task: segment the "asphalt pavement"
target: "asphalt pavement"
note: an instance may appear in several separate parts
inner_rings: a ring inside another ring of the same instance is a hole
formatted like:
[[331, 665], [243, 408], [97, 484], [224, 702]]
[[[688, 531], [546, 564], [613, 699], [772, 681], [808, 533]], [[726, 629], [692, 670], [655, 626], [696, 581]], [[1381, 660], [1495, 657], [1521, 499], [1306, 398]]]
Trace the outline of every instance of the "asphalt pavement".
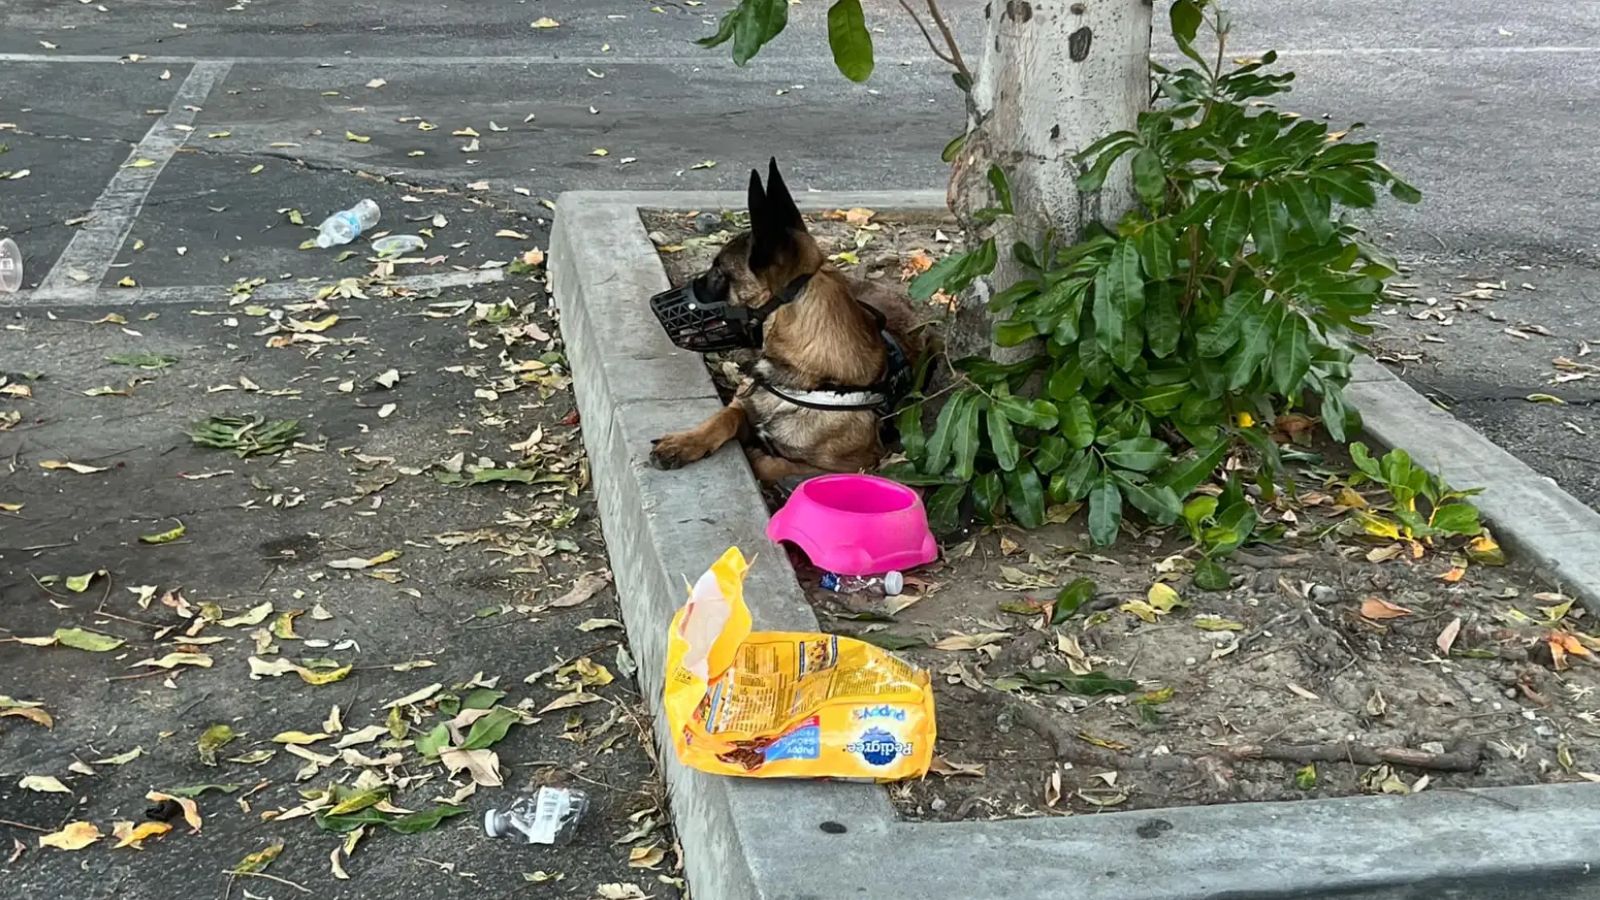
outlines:
[[[110, 565], [117, 590], [150, 582], [197, 584], [217, 599], [272, 570], [259, 543], [286, 535], [342, 533], [319, 503], [237, 510], [256, 490], [245, 481], [194, 482], [218, 495], [196, 507], [194, 493], [159, 489], [177, 461], [200, 468], [180, 432], [188, 416], [288, 402], [252, 391], [205, 393], [244, 374], [267, 389], [288, 388], [296, 373], [282, 350], [267, 353], [233, 288], [242, 283], [272, 310], [305, 300], [311, 285], [369, 273], [367, 259], [301, 249], [308, 223], [369, 195], [384, 208], [383, 230], [428, 231], [438, 262], [400, 267], [427, 301], [543, 298], [538, 284], [474, 285], [485, 270], [547, 240], [550, 202], [564, 189], [740, 189], [750, 166], [776, 154], [796, 190], [942, 187], [939, 151], [962, 124], [949, 78], [890, 0], [867, 0], [879, 65], [867, 85], [844, 82], [827, 57], [823, 0], [793, 3], [790, 29], [745, 69], [694, 44], [728, 4], [605, 0], [159, 3], [11, 0], [0, 8], [0, 229], [22, 245], [28, 274], [25, 293], [1, 299], [0, 372], [39, 375], [30, 398], [0, 395], [0, 411], [20, 412], [20, 424], [0, 432], [0, 502], [25, 502], [21, 512], [0, 513], [0, 579], [13, 635], [98, 622], [80, 597], [44, 594], [28, 577]], [[1404, 259], [1403, 303], [1379, 319], [1374, 346], [1415, 384], [1588, 503], [1599, 503], [1600, 372], [1588, 373], [1600, 344], [1600, 188], [1591, 163], [1600, 138], [1600, 5], [1462, 0], [1445, 9], [1413, 0], [1234, 2], [1238, 55], [1276, 48], [1299, 75], [1287, 106], [1307, 115], [1366, 124], [1392, 165], [1425, 192], [1421, 206], [1382, 205], [1365, 223]], [[158, 681], [117, 681], [100, 654], [41, 664], [38, 655], [82, 652], [0, 643], [0, 694], [65, 706], [54, 731], [28, 735], [20, 717], [0, 718], [5, 819], [54, 828], [77, 807], [105, 819], [169, 779], [159, 768], [99, 775], [72, 798], [12, 789], [28, 766], [62, 767], [88, 750], [90, 700], [127, 705], [120, 732], [152, 754], [161, 731], [191, 747], [197, 722], [248, 713], [256, 684], [227, 671], [182, 675], [210, 698], [181, 716], [133, 714]], [[503, 425], [484, 426], [472, 393], [441, 391], [380, 421], [316, 373], [295, 406], [348, 437], [415, 427], [416, 439], [468, 428], [459, 445], [416, 444], [407, 464], [423, 465], [430, 451], [506, 454]], [[88, 896], [66, 873], [108, 893], [164, 866], [209, 877], [250, 850], [255, 834], [242, 830], [198, 859], [171, 840], [142, 852], [136, 869], [103, 846], [76, 853], [34, 848], [0, 869], [9, 883]], [[340, 309], [362, 342], [323, 353], [414, 355], [418, 373], [470, 364], [460, 322], [346, 297]], [[423, 637], [458, 654], [444, 683], [474, 675], [448, 617], [574, 576], [599, 549], [591, 541], [554, 573], [453, 595]], [[135, 344], [123, 327], [160, 338], [187, 360], [129, 398], [80, 392], [122, 383], [103, 358]], [[671, 890], [614, 849], [570, 861], [562, 888], [579, 897], [628, 876], [651, 891]], [[539, 622], [496, 630], [495, 667], [510, 671], [567, 650], [572, 624], [563, 621], [560, 641]], [[182, 512], [206, 556], [136, 554], [138, 533]], [[426, 852], [391, 834], [370, 848], [453, 863], [452, 851], [483, 842], [460, 824], [428, 835]], [[428, 495], [392, 520], [397, 534], [434, 533], [459, 494]], [[524, 855], [479, 878], [494, 897], [522, 888], [519, 872], [544, 868]], [[950, 0], [956, 30], [975, 57], [985, 5]], [[316, 866], [285, 855], [286, 875], [337, 895], [320, 843]], [[71, 458], [131, 468], [81, 476], [39, 469], [40, 461]], [[649, 760], [617, 743], [615, 783], [645, 779]], [[461, 871], [404, 861], [405, 875], [439, 887]], [[366, 639], [398, 643], [398, 620], [377, 616]], [[389, 537], [364, 534], [336, 552], [382, 549]], [[36, 844], [28, 830], [0, 823], [0, 832]], [[370, 706], [390, 683], [347, 700]], [[138, 406], [157, 384], [156, 397], [170, 409]], [[226, 690], [195, 676], [228, 675]]]

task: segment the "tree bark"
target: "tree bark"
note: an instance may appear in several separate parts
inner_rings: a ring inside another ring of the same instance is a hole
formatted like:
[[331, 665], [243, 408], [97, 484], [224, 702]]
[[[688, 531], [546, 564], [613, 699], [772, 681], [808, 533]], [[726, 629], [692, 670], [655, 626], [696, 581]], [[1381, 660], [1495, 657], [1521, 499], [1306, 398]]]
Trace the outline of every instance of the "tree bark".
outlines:
[[[1135, 128], [1137, 115], [1148, 106], [1151, 0], [992, 0], [985, 8], [985, 43], [969, 99], [968, 134], [953, 168], [947, 199], [973, 246], [994, 235], [1000, 258], [991, 277], [980, 279], [962, 300], [947, 340], [952, 357], [986, 352], [1002, 361], [1032, 355], [1038, 347], [991, 347], [985, 305], [992, 293], [1013, 283], [1022, 274], [1009, 249], [1015, 240], [1037, 241], [1052, 227], [1062, 243], [1074, 241], [1088, 221], [1114, 221], [1134, 204], [1134, 195], [1126, 157], [1114, 167], [1101, 190], [1081, 196], [1074, 183], [1078, 170], [1071, 157], [1108, 132]], [[977, 222], [972, 214], [997, 202], [986, 176], [992, 163], [1008, 174], [1016, 216], [990, 224]]]

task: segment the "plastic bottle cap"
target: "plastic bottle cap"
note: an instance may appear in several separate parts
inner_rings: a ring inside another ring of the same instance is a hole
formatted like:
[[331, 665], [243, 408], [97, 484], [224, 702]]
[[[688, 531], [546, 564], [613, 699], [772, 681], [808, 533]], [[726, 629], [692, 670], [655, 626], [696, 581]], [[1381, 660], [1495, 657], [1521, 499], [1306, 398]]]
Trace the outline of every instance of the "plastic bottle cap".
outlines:
[[503, 833], [498, 811], [494, 809], [490, 809], [485, 812], [483, 821], [486, 834], [490, 837], [495, 838], [500, 837]]
[[884, 591], [886, 596], [896, 596], [902, 593], [904, 586], [904, 577], [901, 572], [892, 570], [884, 574], [883, 579], [883, 583]]

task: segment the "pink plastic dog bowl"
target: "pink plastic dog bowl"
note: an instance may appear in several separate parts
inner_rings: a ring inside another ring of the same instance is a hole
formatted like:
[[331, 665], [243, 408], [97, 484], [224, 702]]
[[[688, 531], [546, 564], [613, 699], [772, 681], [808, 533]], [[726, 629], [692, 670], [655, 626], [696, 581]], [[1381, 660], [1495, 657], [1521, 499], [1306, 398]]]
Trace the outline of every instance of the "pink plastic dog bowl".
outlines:
[[922, 500], [914, 490], [891, 480], [871, 475], [841, 474], [818, 477], [802, 482], [781, 510], [772, 516], [766, 531], [773, 542], [789, 541], [799, 546], [817, 567], [842, 575], [868, 575], [909, 568], [934, 561], [939, 551], [930, 530]]

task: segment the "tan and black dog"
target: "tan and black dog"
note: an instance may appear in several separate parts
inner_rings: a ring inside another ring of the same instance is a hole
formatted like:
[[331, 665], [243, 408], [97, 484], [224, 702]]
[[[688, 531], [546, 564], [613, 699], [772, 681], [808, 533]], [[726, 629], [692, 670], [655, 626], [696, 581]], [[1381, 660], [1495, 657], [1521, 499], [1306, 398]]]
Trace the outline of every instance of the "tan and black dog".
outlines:
[[903, 295], [850, 280], [828, 262], [805, 224], [773, 160], [764, 189], [758, 172], [752, 170], [748, 194], [751, 229], [732, 238], [694, 285], [699, 294], [734, 306], [766, 311], [759, 355], [730, 404], [695, 428], [670, 434], [656, 441], [650, 459], [662, 468], [675, 468], [699, 460], [735, 438], [745, 444], [755, 475], [764, 482], [825, 472], [856, 472], [876, 467], [885, 450], [880, 438], [881, 419], [888, 414], [908, 355], [915, 355], [914, 311]]

